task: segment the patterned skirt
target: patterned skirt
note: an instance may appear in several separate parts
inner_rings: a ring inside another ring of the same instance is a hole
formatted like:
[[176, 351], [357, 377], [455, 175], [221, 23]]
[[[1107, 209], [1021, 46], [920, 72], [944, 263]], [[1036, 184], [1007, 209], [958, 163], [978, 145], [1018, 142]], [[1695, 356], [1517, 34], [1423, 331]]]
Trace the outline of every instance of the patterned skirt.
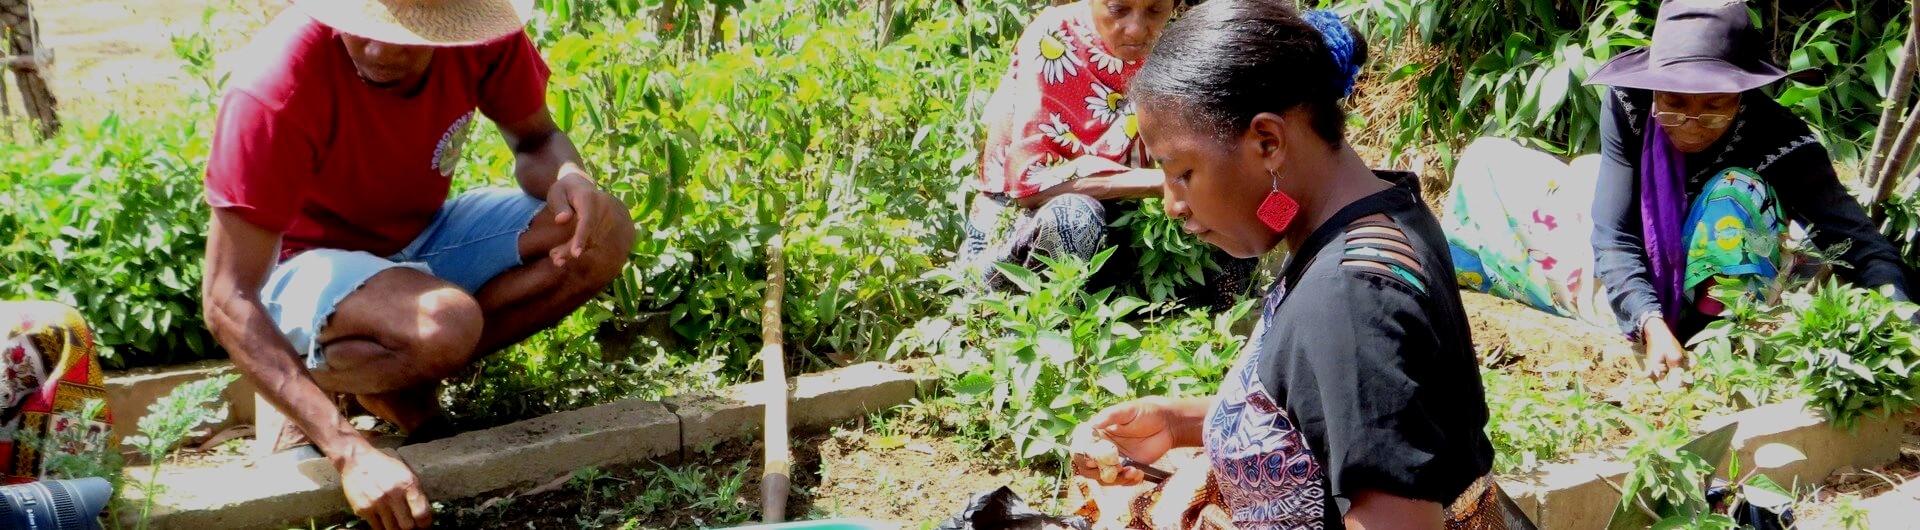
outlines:
[[[969, 207], [965, 236], [957, 260], [978, 285], [990, 291], [1012, 291], [1015, 287], [993, 264], [1003, 262], [1038, 271], [1044, 265], [1036, 256], [1059, 258], [1071, 256], [1087, 262], [1102, 250], [1131, 238], [1111, 225], [1138, 204], [1126, 201], [1100, 201], [1081, 194], [1061, 194], [1035, 209], [1023, 208], [1001, 195], [975, 194]], [[1209, 268], [1202, 283], [1174, 293], [1195, 305], [1225, 310], [1249, 292], [1259, 259], [1238, 259], [1212, 248], [1214, 268]], [[1135, 281], [1142, 250], [1121, 245], [1101, 269], [1088, 278], [1088, 292]]]
[[[1142, 530], [1165, 528], [1177, 528], [1193, 530], [1238, 530], [1211, 466], [1203, 455], [1181, 456], [1176, 453], [1161, 462], [1173, 471], [1172, 476], [1161, 483], [1131, 487], [1102, 487], [1085, 478], [1075, 478], [1079, 498], [1085, 500], [1075, 514], [1093, 523], [1092, 528]], [[1529, 518], [1489, 475], [1475, 482], [1444, 511], [1444, 529], [1449, 530], [1531, 530], [1536, 528]]]

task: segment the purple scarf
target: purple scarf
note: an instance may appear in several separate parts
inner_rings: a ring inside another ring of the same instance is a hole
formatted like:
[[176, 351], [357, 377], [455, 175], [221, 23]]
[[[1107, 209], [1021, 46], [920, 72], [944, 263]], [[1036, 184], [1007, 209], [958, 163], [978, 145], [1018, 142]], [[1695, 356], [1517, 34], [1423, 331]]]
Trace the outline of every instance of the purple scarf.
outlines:
[[1686, 274], [1686, 250], [1682, 235], [1682, 225], [1687, 214], [1688, 202], [1684, 185], [1684, 158], [1671, 141], [1663, 127], [1649, 117], [1639, 165], [1641, 221], [1651, 280], [1665, 320], [1670, 329], [1677, 326], [1683, 304], [1684, 282]]

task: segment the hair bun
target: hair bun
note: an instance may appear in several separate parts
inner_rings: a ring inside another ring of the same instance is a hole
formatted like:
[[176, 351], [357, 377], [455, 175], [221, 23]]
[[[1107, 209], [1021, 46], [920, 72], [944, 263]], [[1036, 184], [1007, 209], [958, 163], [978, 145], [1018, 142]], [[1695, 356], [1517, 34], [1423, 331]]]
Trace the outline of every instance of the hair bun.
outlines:
[[1338, 14], [1330, 10], [1312, 10], [1302, 14], [1302, 19], [1319, 31], [1332, 57], [1335, 68], [1335, 87], [1340, 98], [1345, 98], [1352, 93], [1360, 71], [1360, 63], [1366, 60], [1361, 50], [1364, 45]]

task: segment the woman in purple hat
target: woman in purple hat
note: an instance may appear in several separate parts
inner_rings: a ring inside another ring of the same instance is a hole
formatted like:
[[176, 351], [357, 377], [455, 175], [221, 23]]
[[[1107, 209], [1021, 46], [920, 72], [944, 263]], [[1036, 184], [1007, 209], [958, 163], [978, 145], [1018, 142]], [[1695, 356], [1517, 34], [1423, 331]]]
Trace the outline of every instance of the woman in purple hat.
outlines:
[[1602, 115], [1602, 157], [1593, 214], [1597, 272], [1626, 331], [1646, 345], [1650, 376], [1689, 364], [1681, 341], [1704, 328], [1720, 311], [1720, 305], [1705, 293], [1715, 280], [1758, 289], [1773, 281], [1783, 267], [1780, 245], [1787, 217], [1808, 227], [1816, 248], [1846, 248], [1834, 270], [1844, 279], [1869, 288], [1891, 287], [1891, 295], [1906, 300], [1905, 271], [1897, 252], [1838, 180], [1828, 153], [1807, 125], [1758, 89], [1790, 75], [1764, 58], [1764, 47], [1743, 2], [1727, 0], [1680, 0], [1662, 6], [1651, 46], [1622, 54], [1595, 73], [1588, 84], [1610, 85]]

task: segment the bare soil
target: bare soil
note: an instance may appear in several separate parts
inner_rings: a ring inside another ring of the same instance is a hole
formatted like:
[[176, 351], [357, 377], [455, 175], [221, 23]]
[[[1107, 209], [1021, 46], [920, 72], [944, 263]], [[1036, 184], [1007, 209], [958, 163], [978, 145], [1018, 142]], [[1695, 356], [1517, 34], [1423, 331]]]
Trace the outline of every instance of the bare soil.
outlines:
[[[185, 63], [174, 54], [172, 37], [202, 32], [202, 16], [211, 7], [214, 15], [206, 26], [219, 30], [209, 36], [218, 50], [225, 51], [242, 44], [251, 32], [288, 5], [287, 0], [33, 0], [34, 15], [40, 22], [39, 42], [54, 52], [55, 62], [50, 78], [61, 116], [71, 123], [99, 119], [109, 113], [141, 115], [172, 107], [172, 102], [186, 96], [190, 82], [182, 72]], [[7, 96], [17, 99], [10, 88]]]
[[1840, 506], [1846, 502], [1868, 511], [1869, 528], [1920, 528], [1920, 522], [1912, 518], [1913, 514], [1920, 514], [1920, 490], [1915, 481], [1920, 478], [1920, 419], [1909, 419], [1905, 429], [1907, 433], [1898, 461], [1870, 470], [1850, 470], [1837, 473], [1821, 483], [1803, 504], [1795, 509], [1801, 528], [1843, 528], [1840, 519]]
[[1639, 382], [1636, 374], [1639, 368], [1635, 347], [1618, 332], [1575, 320], [1551, 315], [1518, 302], [1471, 291], [1461, 291], [1462, 300], [1482, 362], [1490, 367], [1539, 374], [1573, 373], [1588, 389], [1605, 390]]
[[[871, 518], [917, 526], [942, 521], [959, 511], [973, 495], [1008, 485], [1043, 509], [1057, 509], [1058, 490], [1053, 470], [1017, 469], [983, 458], [983, 452], [960, 444], [950, 435], [903, 436], [882, 434], [857, 421], [832, 431], [811, 433], [793, 440], [795, 474], [787, 514], [790, 520], [836, 517]], [[653, 462], [574, 475], [560, 486], [529, 494], [534, 488], [443, 503], [435, 524], [455, 528], [558, 528], [585, 527], [654, 528], [726, 527], [760, 522], [762, 447], [758, 441], [735, 441], [686, 457], [681, 463]]]

